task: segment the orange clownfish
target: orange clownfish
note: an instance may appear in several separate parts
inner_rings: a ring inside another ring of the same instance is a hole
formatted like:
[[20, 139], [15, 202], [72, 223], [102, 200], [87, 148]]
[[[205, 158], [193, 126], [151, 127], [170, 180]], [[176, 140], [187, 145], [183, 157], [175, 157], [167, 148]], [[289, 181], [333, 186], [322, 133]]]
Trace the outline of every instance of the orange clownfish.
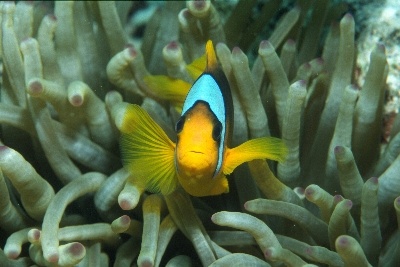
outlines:
[[138, 178], [134, 180], [143, 184], [144, 188], [152, 192], [160, 192], [165, 195], [172, 193], [180, 184], [188, 193], [194, 196], [204, 196], [217, 195], [229, 192], [227, 176], [240, 164], [256, 159], [269, 159], [282, 161], [286, 155], [286, 148], [282, 140], [271, 137], [264, 137], [250, 140], [234, 148], [228, 148], [233, 125], [233, 102], [228, 82], [223, 72], [218, 65], [212, 42], [208, 41], [206, 45], [207, 66], [205, 72], [199, 76], [190, 89], [183, 104], [181, 116], [176, 125], [177, 143], [172, 142], [158, 124], [139, 105], [129, 105], [124, 117], [124, 121], [121, 130], [121, 150], [124, 167]]

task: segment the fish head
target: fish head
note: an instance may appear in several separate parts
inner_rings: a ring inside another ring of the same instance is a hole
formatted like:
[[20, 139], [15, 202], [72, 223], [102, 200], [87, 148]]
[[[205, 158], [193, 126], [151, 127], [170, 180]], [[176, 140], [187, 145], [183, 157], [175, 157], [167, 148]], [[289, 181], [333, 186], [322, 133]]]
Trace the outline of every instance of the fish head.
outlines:
[[188, 178], [188, 179], [193, 181], [206, 179], [210, 179], [214, 176], [218, 160], [219, 137], [221, 130], [220, 124], [211, 111], [206, 103], [202, 101], [199, 101], [187, 112], [181, 117], [176, 126], [177, 136], [177, 142], [175, 156], [177, 172], [179, 176]]

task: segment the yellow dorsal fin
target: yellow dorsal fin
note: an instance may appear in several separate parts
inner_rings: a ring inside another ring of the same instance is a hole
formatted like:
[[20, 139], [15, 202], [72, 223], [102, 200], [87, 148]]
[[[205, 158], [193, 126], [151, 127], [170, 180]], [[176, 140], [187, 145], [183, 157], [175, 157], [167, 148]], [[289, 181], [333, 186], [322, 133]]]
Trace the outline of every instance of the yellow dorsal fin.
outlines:
[[207, 64], [206, 70], [208, 71], [212, 71], [216, 69], [218, 65], [216, 55], [213, 44], [211, 40], [208, 40], [206, 44], [206, 48]]

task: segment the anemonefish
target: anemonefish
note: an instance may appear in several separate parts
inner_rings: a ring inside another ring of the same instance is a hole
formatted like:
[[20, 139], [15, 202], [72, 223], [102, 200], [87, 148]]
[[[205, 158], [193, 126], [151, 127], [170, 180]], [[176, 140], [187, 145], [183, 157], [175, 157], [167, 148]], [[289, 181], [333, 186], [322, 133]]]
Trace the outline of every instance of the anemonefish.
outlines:
[[188, 193], [194, 196], [204, 196], [217, 195], [229, 192], [227, 176], [240, 164], [256, 159], [269, 159], [281, 161], [285, 158], [287, 149], [281, 139], [270, 137], [265, 137], [250, 140], [234, 148], [228, 148], [233, 127], [233, 102], [228, 82], [223, 72], [218, 65], [212, 42], [208, 41], [206, 45], [206, 53], [207, 63], [206, 70], [199, 76], [190, 89], [183, 104], [181, 116], [175, 127], [177, 138], [176, 144], [172, 142], [158, 124], [139, 105], [129, 105], [125, 113], [123, 124], [121, 128], [121, 149], [123, 165], [136, 177], [135, 181], [151, 192], [160, 192], [165, 195], [172, 193], [180, 184]]

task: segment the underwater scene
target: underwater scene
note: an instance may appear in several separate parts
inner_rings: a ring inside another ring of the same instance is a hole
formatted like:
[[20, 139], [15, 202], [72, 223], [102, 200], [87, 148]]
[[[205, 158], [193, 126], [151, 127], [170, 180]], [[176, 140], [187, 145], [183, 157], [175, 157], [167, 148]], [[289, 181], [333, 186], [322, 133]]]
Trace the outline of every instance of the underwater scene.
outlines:
[[158, 266], [330, 266], [335, 267], [400, 266], [400, 118], [397, 114], [400, 108], [400, 6], [397, 0], [197, 0], [185, 1], [0, 1], [0, 267], [57, 266], [101, 267]]

